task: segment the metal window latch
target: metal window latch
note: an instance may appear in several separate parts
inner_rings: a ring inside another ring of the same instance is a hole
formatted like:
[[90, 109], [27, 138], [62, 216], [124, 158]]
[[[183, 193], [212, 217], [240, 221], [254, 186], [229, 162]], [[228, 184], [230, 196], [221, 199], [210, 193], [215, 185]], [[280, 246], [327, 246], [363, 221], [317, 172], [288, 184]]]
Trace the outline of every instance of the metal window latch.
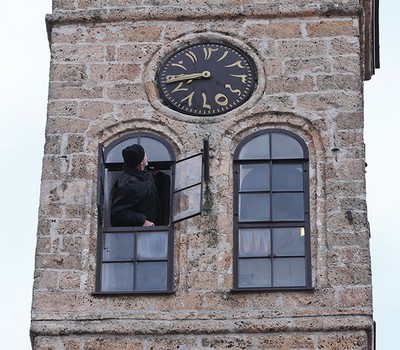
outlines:
[[351, 223], [353, 220], [353, 216], [352, 211], [349, 210], [345, 212], [346, 217]]
[[208, 138], [204, 138], [206, 139], [203, 139], [203, 152], [204, 170], [204, 180], [207, 184], [208, 183], [210, 178], [209, 167], [210, 160], [209, 147], [209, 142]]

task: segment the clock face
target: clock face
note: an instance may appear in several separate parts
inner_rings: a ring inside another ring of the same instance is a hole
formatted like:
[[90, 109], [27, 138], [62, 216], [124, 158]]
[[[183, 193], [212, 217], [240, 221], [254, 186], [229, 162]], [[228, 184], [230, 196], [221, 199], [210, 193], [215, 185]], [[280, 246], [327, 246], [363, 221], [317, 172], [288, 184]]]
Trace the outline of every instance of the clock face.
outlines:
[[157, 76], [158, 88], [163, 99], [169, 107], [182, 113], [190, 115], [203, 116], [211, 116], [223, 114], [241, 105], [248, 100], [254, 90], [257, 78], [256, 68], [251, 58], [238, 48], [218, 43], [200, 43], [181, 48], [166, 59], [159, 69]]

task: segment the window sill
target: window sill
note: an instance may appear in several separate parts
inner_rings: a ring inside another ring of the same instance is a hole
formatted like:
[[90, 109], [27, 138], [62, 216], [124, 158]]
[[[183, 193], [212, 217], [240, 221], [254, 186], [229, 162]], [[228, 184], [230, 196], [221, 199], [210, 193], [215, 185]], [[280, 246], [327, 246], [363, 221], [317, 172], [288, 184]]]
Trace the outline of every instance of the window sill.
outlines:
[[176, 291], [174, 290], [170, 290], [166, 291], [118, 291], [96, 292], [92, 292], [92, 296], [97, 297], [105, 297], [110, 296], [108, 297], [117, 296], [115, 297], [122, 296], [139, 296], [160, 295], [171, 295], [176, 293]]
[[290, 292], [302, 291], [307, 292], [312, 292], [316, 289], [314, 287], [310, 287], [304, 286], [306, 287], [301, 286], [303, 287], [284, 287], [264, 288], [259, 287], [251, 288], [232, 288], [229, 293], [238, 293], [265, 292], [281, 292], [285, 291]]

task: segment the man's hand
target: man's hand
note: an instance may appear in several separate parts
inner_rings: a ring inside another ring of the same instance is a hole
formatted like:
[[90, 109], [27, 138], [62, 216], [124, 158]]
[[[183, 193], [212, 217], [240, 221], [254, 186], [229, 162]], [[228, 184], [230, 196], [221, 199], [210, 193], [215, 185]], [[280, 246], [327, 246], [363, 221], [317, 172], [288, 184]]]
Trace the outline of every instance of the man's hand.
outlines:
[[146, 219], [143, 225], [143, 227], [147, 227], [154, 226], [156, 225], [152, 222], [147, 220]]

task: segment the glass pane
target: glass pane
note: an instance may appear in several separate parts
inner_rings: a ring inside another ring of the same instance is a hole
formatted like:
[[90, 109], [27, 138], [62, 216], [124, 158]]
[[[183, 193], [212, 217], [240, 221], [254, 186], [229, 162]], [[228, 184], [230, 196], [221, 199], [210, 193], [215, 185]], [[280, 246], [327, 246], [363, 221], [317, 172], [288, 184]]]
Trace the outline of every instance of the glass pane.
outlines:
[[166, 147], [166, 146], [159, 141], [153, 138], [145, 137], [141, 137], [140, 140], [140, 144], [144, 147], [149, 162], [166, 161], [168, 161], [172, 160], [171, 156]]
[[266, 256], [271, 254], [270, 229], [260, 228], [255, 228], [251, 229], [243, 229], [239, 230], [239, 257], [248, 256]]
[[239, 154], [239, 159], [270, 159], [269, 140], [269, 134], [263, 134], [252, 139], [245, 144], [242, 148]]
[[182, 160], [183, 161], [176, 162], [175, 169], [175, 191], [191, 186], [198, 184], [202, 182], [202, 154], [195, 155], [196, 156]]
[[153, 232], [137, 233], [137, 257], [140, 259], [167, 259], [168, 247], [168, 231], [164, 232]]
[[305, 258], [284, 258], [280, 259], [278, 258], [273, 260], [273, 287], [287, 287], [304, 286], [306, 285], [305, 266]]
[[104, 197], [104, 216], [105, 214], [104, 221], [104, 227], [109, 227], [111, 226], [110, 219], [111, 208], [112, 198], [114, 194], [115, 190], [115, 185], [122, 171], [111, 171], [107, 169], [106, 168], [105, 175], [106, 183]]
[[201, 213], [201, 208], [202, 188], [200, 183], [199, 185], [180, 191], [174, 194], [173, 207], [174, 208], [173, 215], [173, 221], [176, 222], [181, 220]]
[[286, 134], [282, 133], [272, 133], [271, 136], [272, 159], [276, 159], [299, 158], [304, 158], [303, 150], [300, 144], [297, 140], [290, 136]]
[[130, 261], [134, 256], [134, 234], [128, 233], [105, 233], [104, 238], [103, 261], [111, 261], [116, 260], [125, 261]]
[[277, 228], [273, 229], [273, 253], [279, 256], [286, 255], [305, 255], [305, 231], [303, 227], [294, 227], [292, 228]]
[[271, 259], [239, 259], [238, 276], [238, 287], [244, 288], [249, 287], [271, 287]]
[[137, 137], [133, 137], [125, 140], [119, 143], [113, 147], [107, 155], [106, 159], [106, 163], [123, 163], [122, 150], [127, 147], [131, 145], [136, 144], [138, 143], [138, 139]]
[[245, 165], [240, 165], [240, 190], [243, 191], [265, 190], [269, 190], [269, 164], [247, 164]]
[[270, 218], [270, 207], [269, 194], [265, 193], [255, 194], [239, 194], [239, 221], [268, 221]]
[[102, 265], [102, 285], [101, 290], [105, 292], [110, 291], [133, 291], [133, 286], [134, 264], [130, 263], [108, 263]]
[[303, 190], [303, 169], [301, 164], [274, 164], [272, 167], [272, 190], [281, 190], [285, 191], [296, 190]]
[[304, 204], [303, 193], [276, 193], [272, 195], [272, 219], [275, 221], [304, 221]]
[[111, 170], [106, 169], [106, 175], [107, 187], [108, 191], [106, 192], [111, 192], [115, 184], [120, 176], [123, 172], [121, 171], [117, 171]]
[[168, 286], [167, 283], [168, 266], [166, 262], [142, 262], [136, 265], [136, 290], [140, 291], [157, 290], [166, 290]]

